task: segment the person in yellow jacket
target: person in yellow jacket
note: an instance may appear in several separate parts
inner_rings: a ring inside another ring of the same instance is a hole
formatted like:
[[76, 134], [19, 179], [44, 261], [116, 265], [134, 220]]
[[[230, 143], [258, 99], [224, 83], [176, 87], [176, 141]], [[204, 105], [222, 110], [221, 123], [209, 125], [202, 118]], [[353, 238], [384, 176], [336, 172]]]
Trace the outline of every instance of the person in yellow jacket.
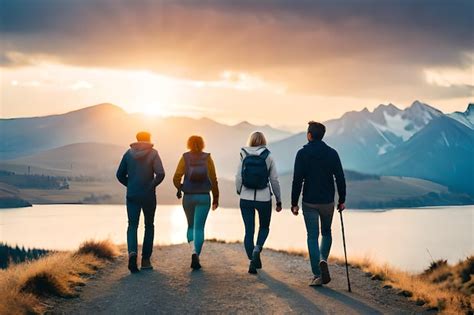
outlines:
[[[183, 154], [179, 162], [173, 178], [173, 182], [178, 191], [177, 196], [179, 200], [184, 192], [183, 205], [188, 224], [187, 235], [187, 239], [192, 251], [191, 268], [196, 270], [201, 268], [199, 257], [204, 243], [204, 230], [206, 221], [211, 205], [211, 200], [210, 193], [212, 190], [212, 210], [217, 210], [219, 202], [219, 192], [215, 166], [210, 154], [203, 151], [205, 145], [202, 137], [198, 136], [192, 136], [188, 139], [187, 146], [189, 151]], [[185, 179], [182, 181], [183, 175]]]

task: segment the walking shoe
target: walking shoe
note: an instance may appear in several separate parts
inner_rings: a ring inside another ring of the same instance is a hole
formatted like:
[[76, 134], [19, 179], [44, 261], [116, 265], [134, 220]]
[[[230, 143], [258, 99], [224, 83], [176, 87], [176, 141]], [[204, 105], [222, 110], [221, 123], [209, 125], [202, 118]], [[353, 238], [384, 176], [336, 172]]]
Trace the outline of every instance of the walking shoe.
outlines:
[[149, 270], [153, 269], [153, 267], [151, 263], [150, 258], [143, 258], [142, 256], [141, 265], [141, 270]]
[[135, 254], [130, 254], [128, 264], [128, 268], [131, 273], [135, 273], [139, 272], [139, 270], [137, 266], [137, 255]]
[[250, 261], [250, 263], [248, 273], [251, 274], [257, 274], [257, 269], [253, 261], [254, 260]]
[[328, 284], [331, 280], [331, 279], [327, 262], [323, 260], [321, 260], [319, 264], [319, 265], [321, 272], [322, 283], [324, 284]]
[[323, 283], [321, 277], [317, 276], [314, 276], [312, 280], [310, 281], [309, 286], [316, 287], [322, 286]]
[[199, 260], [199, 256], [196, 254], [192, 254], [192, 258], [191, 267], [193, 270], [199, 270], [201, 267]]
[[254, 265], [256, 269], [260, 269], [262, 268], [262, 264], [260, 256], [260, 251], [254, 251], [252, 255], [252, 260]]

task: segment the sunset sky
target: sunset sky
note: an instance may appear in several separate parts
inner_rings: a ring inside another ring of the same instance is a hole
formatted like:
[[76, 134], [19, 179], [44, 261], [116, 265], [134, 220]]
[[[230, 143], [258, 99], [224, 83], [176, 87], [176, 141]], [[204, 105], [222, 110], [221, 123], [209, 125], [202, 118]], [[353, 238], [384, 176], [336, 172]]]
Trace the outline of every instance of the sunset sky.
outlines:
[[403, 109], [417, 99], [433, 105], [446, 112], [464, 111], [468, 103], [474, 101], [474, 1], [415, 1], [411, 0], [331, 1], [143, 1], [106, 1], [0, 0], [1, 72], [0, 117], [36, 116], [63, 112], [105, 102], [115, 103], [129, 112], [143, 112], [160, 115], [206, 116], [224, 122], [233, 123], [243, 120], [280, 126], [295, 126], [311, 119], [324, 120], [337, 117], [349, 110], [371, 109], [382, 103], [394, 103]]

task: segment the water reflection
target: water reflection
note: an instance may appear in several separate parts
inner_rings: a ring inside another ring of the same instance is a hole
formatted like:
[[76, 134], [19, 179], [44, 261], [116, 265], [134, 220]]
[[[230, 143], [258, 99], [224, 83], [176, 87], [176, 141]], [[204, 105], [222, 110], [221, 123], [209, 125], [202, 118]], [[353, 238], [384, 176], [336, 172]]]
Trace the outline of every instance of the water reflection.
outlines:
[[[474, 252], [473, 222], [474, 214], [474, 207], [452, 207], [425, 209], [400, 209], [383, 212], [357, 211], [345, 211], [345, 221], [349, 256], [369, 256], [380, 262], [386, 262], [404, 269], [413, 270], [420, 270], [426, 267], [431, 260], [428, 249], [434, 259], [445, 258], [454, 262]], [[0, 210], [0, 240], [12, 245], [18, 244], [22, 246], [55, 249], [75, 249], [83, 240], [109, 238], [117, 243], [126, 243], [125, 235], [127, 220], [125, 207], [117, 205], [40, 205], [30, 208]], [[295, 217], [288, 211], [273, 214], [267, 248], [306, 250], [306, 234], [302, 216]], [[185, 242], [187, 225], [183, 209], [179, 206], [158, 206], [155, 220], [157, 244], [175, 244]], [[244, 229], [239, 209], [220, 209], [210, 212], [206, 228], [206, 238], [216, 238], [230, 241], [243, 240]], [[339, 219], [336, 215], [333, 227], [334, 240], [332, 254], [342, 255], [342, 246]], [[141, 240], [143, 233], [143, 218], [141, 218], [139, 233]]]

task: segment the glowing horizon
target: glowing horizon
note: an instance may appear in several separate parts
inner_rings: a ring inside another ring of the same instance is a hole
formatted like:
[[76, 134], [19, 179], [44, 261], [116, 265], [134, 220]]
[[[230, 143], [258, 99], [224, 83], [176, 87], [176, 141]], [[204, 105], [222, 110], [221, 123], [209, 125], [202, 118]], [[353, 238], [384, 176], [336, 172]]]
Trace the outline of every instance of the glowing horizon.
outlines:
[[335, 4], [331, 1], [304, 2], [294, 1], [291, 6], [278, 1], [261, 3], [247, 2], [236, 5], [231, 1], [196, 3], [176, 1], [172, 4], [160, 1], [142, 3], [101, 0], [68, 3], [49, 0], [33, 5], [20, 5], [18, 1], [6, 0], [3, 4], [0, 29], [2, 44], [0, 52], [0, 118], [39, 116], [60, 113], [101, 103], [117, 104], [129, 112], [138, 112], [156, 116], [175, 116], [208, 117], [220, 122], [233, 123], [241, 121], [278, 126], [294, 126], [305, 124], [309, 118], [322, 121], [340, 117], [344, 112], [392, 103], [403, 109], [418, 99], [445, 112], [464, 111], [469, 103], [474, 101], [474, 47], [472, 43], [472, 1], [460, 0], [438, 6], [417, 2], [401, 5], [397, 0], [348, 2]]

